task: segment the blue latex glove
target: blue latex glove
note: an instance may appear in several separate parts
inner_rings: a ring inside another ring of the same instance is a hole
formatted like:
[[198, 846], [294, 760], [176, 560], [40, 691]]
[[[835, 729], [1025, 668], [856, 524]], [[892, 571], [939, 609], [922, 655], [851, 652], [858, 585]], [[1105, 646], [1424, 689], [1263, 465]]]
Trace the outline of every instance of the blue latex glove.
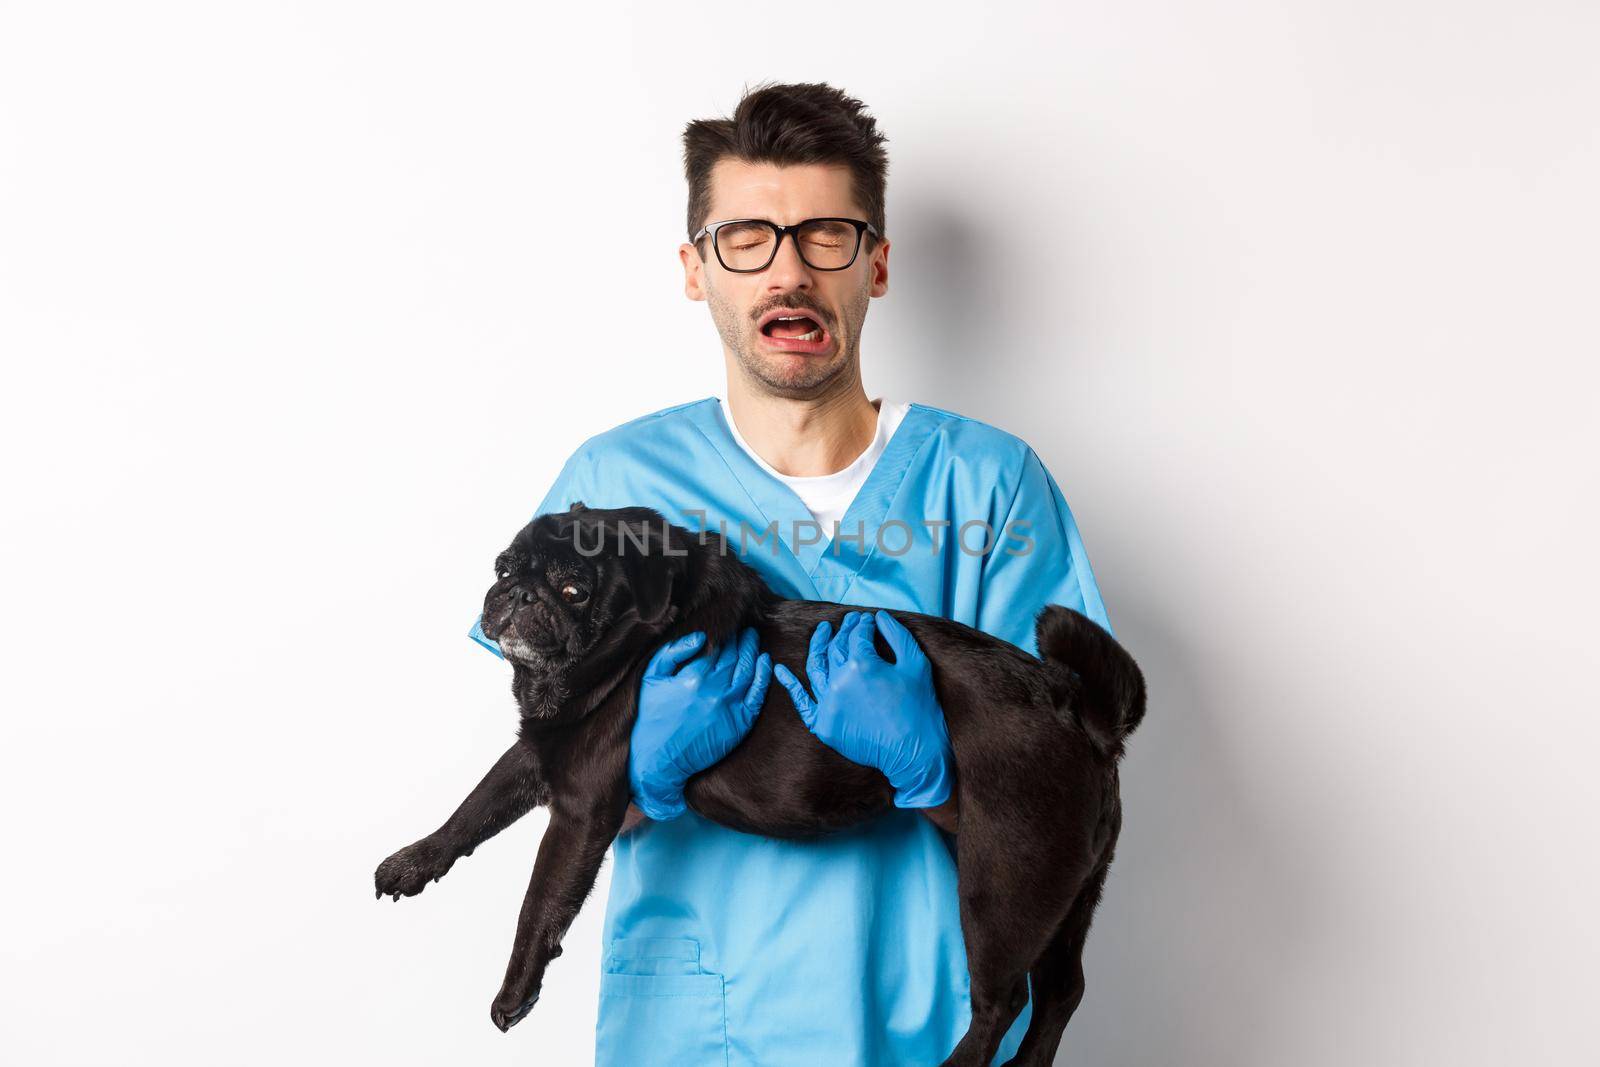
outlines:
[[637, 716], [630, 741], [629, 776], [633, 802], [652, 820], [667, 821], [686, 811], [683, 790], [688, 778], [723, 759], [747, 735], [763, 703], [771, 677], [771, 656], [765, 652], [757, 656], [757, 633], [748, 627], [737, 641], [725, 641], [721, 648], [693, 659], [707, 640], [704, 631], [695, 631], [664, 645], [654, 654], [642, 679]]
[[[935, 692], [931, 665], [910, 632], [887, 612], [848, 612], [831, 642], [829, 621], [820, 622], [811, 637], [807, 668], [815, 700], [787, 667], [779, 663], [774, 670], [808, 729], [824, 743], [852, 761], [880, 769], [895, 789], [894, 803], [901, 808], [935, 807], [950, 799], [954, 780], [954, 760], [944, 715]], [[872, 641], [877, 624], [897, 659], [892, 664], [879, 656]]]

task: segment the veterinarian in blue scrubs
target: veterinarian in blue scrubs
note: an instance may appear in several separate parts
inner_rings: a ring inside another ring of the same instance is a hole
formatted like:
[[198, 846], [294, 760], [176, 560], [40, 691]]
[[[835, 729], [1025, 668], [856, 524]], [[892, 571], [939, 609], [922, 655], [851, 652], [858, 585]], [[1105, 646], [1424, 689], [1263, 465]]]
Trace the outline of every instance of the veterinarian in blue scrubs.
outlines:
[[[889, 288], [885, 140], [861, 102], [822, 82], [749, 88], [730, 118], [695, 120], [684, 129], [688, 240], [678, 247], [687, 298], [708, 303], [727, 369], [728, 405], [713, 397], [665, 408], [588, 438], [566, 462], [537, 512], [646, 505], [689, 530], [717, 529], [780, 596], [940, 615], [979, 628], [1037, 655], [1034, 618], [1048, 602], [1074, 608], [1110, 629], [1074, 520], [1057, 485], [1028, 444], [994, 427], [933, 406], [869, 401], [861, 380], [861, 334], [869, 303]], [[651, 675], [631, 739], [630, 784], [635, 802], [653, 817], [614, 842], [596, 1041], [597, 1067], [937, 1067], [967, 1030], [971, 1009], [953, 851], [943, 832], [918, 811], [947, 796], [943, 714], [928, 678], [879, 669], [877, 656], [854, 652], [832, 693], [873, 692], [872, 700], [819, 700], [814, 712], [798, 677], [783, 683], [814, 735], [854, 761], [881, 769], [895, 787], [896, 811], [818, 841], [794, 842], [735, 832], [678, 807], [685, 752], [713, 760], [733, 744], [703, 744], [705, 722], [729, 733], [754, 720], [705, 710], [749, 705], [735, 674], [728, 693], [706, 693], [697, 679]], [[576, 235], [571, 262], [603, 283], [615, 246], [613, 225]], [[664, 356], [645, 322], [632, 332], [604, 331], [617, 345], [586, 355], [620, 361]], [[974, 218], [1024, 242], [1026, 219], [974, 193]], [[1031, 1000], [1004, 1035], [993, 1063], [1013, 1056], [1031, 1019]], [[969, 242], [923, 244], [923, 257], [962, 256]], [[973, 374], [993, 373], [982, 352], [970, 352]], [[773, 701], [762, 714], [791, 713]]]
[[[817, 842], [792, 842], [742, 834], [690, 812], [668, 822], [648, 822], [614, 842], [597, 1037], [598, 1067], [725, 1064], [729, 1067], [869, 1067], [940, 1063], [967, 1029], [970, 1007], [953, 856], [940, 830], [915, 811], [902, 810]], [[777, 538], [748, 542], [742, 555], [781, 596], [939, 614], [986, 631], [1035, 654], [1034, 616], [1047, 602], [1067, 605], [1110, 628], [1076, 525], [1056, 482], [1027, 443], [996, 428], [945, 410], [912, 403], [840, 521], [840, 539], [812, 542], [813, 518], [799, 497], [736, 442], [721, 401], [711, 397], [648, 414], [589, 439], [568, 459], [537, 513], [567, 510], [575, 500], [599, 508], [646, 505], [688, 529], [719, 529], [737, 545], [740, 527], [759, 533], [776, 524]], [[1002, 1063], [1015, 1052], [1031, 1016], [1031, 1004], [1013, 1022], [993, 1062]], [[495, 649], [475, 624], [473, 638]]]

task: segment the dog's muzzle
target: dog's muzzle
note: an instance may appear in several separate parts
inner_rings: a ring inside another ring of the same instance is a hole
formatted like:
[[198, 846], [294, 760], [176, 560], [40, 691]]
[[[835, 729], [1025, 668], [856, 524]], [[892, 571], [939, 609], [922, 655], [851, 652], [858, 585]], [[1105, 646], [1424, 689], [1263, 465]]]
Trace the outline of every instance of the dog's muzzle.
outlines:
[[503, 646], [509, 642], [534, 653], [551, 653], [563, 647], [557, 628], [536, 595], [530, 591], [518, 588], [508, 592], [499, 603], [491, 606], [484, 616], [482, 628], [485, 635]]

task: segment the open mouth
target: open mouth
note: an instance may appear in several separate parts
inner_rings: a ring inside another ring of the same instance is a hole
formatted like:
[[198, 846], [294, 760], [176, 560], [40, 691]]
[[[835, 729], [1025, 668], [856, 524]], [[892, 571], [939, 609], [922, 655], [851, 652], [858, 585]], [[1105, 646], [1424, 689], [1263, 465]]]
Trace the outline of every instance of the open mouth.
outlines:
[[825, 350], [829, 345], [831, 338], [825, 327], [816, 319], [804, 313], [791, 313], [774, 316], [761, 324], [759, 331], [766, 345], [773, 348], [797, 352], [817, 352]]

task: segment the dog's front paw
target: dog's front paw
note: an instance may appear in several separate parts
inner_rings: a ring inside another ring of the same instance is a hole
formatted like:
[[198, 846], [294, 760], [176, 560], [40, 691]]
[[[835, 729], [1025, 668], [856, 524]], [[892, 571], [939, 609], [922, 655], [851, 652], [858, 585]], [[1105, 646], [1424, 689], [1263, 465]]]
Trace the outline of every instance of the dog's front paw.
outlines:
[[505, 1032], [522, 1020], [532, 1009], [539, 998], [537, 991], [525, 999], [518, 995], [509, 994], [503, 990], [491, 1007], [491, 1019], [500, 1031]]
[[398, 851], [380, 864], [375, 873], [376, 896], [380, 899], [387, 895], [398, 901], [401, 896], [410, 896], [421, 892], [430, 881], [436, 881], [449, 871], [455, 858], [431, 838], [425, 838]]

